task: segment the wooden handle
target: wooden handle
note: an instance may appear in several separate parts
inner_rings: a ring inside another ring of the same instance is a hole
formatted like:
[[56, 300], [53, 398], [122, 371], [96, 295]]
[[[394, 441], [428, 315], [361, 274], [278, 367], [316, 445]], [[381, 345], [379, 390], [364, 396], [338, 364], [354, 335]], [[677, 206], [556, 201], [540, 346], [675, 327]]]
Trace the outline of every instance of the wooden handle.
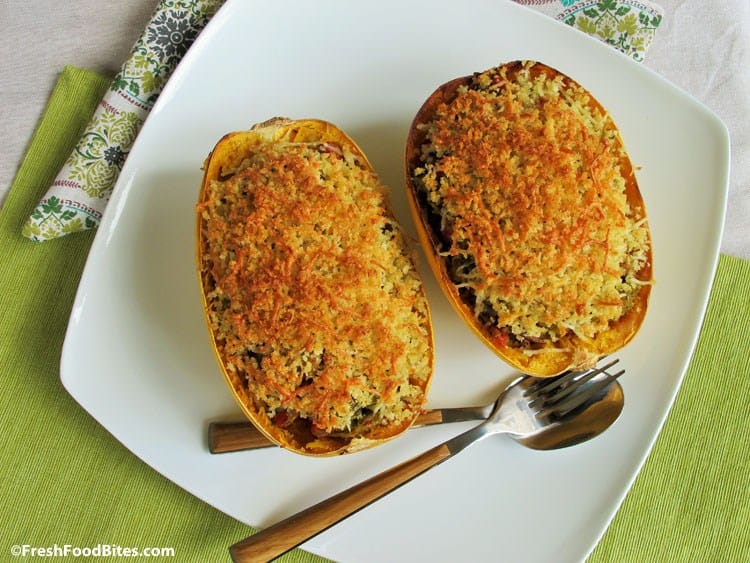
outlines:
[[231, 546], [229, 550], [234, 563], [245, 562], [270, 561], [292, 549], [392, 491], [451, 456], [448, 446], [441, 444], [414, 458], [375, 476], [245, 539]]
[[[250, 422], [214, 422], [209, 425], [208, 434], [209, 451], [214, 454], [269, 447], [276, 445], [270, 441]], [[443, 421], [441, 410], [427, 410], [417, 417], [413, 427], [437, 424]]]
[[276, 445], [269, 440], [250, 422], [214, 422], [209, 425], [208, 434], [208, 439], [209, 451], [214, 454], [230, 452], [251, 449], [270, 447]]

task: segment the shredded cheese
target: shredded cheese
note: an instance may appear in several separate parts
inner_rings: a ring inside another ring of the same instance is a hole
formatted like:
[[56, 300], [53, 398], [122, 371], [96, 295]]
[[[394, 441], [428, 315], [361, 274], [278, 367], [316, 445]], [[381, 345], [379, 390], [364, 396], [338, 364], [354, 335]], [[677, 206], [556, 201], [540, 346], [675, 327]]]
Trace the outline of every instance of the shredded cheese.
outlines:
[[542, 341], [555, 342], [570, 334], [590, 340], [627, 312], [639, 287], [651, 281], [634, 277], [648, 258], [648, 224], [629, 206], [620, 165], [625, 150], [611, 117], [592, 102], [584, 88], [558, 74], [533, 73], [533, 63], [528, 62], [511, 78], [503, 66], [477, 75], [450, 100], [440, 104], [430, 121], [419, 125], [426, 138], [414, 179], [432, 213], [440, 218], [442, 247], [438, 249], [456, 287], [471, 288], [463, 294], [476, 315], [491, 329], [513, 339], [518, 345]]
[[203, 268], [212, 279], [213, 289], [207, 296], [214, 336], [223, 342], [228, 368], [244, 375], [250, 392], [264, 404], [269, 416], [281, 425], [304, 418], [315, 433], [352, 432], [362, 424], [386, 425], [413, 417], [425, 401], [423, 389], [431, 371], [429, 315], [421, 284], [401, 231], [388, 212], [387, 193], [375, 174], [344, 148], [330, 143], [260, 145], [237, 169], [210, 183], [202, 208]]

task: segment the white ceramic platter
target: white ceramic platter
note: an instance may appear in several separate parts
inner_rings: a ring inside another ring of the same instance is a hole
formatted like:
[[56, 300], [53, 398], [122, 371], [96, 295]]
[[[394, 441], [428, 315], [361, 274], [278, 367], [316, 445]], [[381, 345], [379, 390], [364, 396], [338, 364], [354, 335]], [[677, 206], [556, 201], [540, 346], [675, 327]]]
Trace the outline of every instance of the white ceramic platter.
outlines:
[[[652, 226], [656, 281], [648, 316], [637, 338], [622, 352], [626, 405], [620, 420], [603, 436], [580, 446], [553, 452], [532, 452], [501, 436], [484, 441], [305, 544], [303, 548], [340, 561], [576, 561], [585, 558], [608, 525], [648, 453], [675, 396], [695, 344], [717, 260], [727, 194], [729, 147], [727, 130], [715, 116], [690, 97], [610, 47], [528, 9], [503, 0], [409, 2], [390, 0], [376, 2], [229, 0], [198, 39], [160, 97], [126, 163], [91, 250], [72, 313], [61, 362], [61, 379], [72, 397], [137, 456], [183, 488], [231, 516], [254, 526], [267, 526], [466, 429], [468, 424], [414, 430], [397, 440], [368, 451], [333, 459], [311, 459], [277, 449], [212, 456], [205, 445], [208, 422], [240, 416], [213, 357], [201, 311], [194, 250], [194, 208], [200, 183], [202, 162], [221, 135], [277, 115], [324, 118], [342, 127], [361, 145], [391, 190], [396, 213], [409, 231], [414, 232], [405, 202], [402, 159], [408, 125], [425, 98], [442, 82], [515, 59], [537, 59], [566, 73], [584, 85], [611, 111], [634, 161]], [[492, 399], [513, 372], [482, 346], [449, 308], [427, 267], [423, 267], [436, 329], [437, 359], [429, 406], [477, 405]]]

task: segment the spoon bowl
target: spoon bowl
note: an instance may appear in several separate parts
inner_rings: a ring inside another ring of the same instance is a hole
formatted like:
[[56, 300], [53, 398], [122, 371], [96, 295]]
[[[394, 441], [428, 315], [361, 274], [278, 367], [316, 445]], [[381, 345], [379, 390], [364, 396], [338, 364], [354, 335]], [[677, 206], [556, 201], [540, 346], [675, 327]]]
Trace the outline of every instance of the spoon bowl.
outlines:
[[[550, 450], [568, 447], [587, 441], [599, 435], [611, 426], [620, 415], [624, 406], [624, 393], [620, 384], [613, 379], [624, 372], [617, 373], [614, 377], [602, 371], [584, 383], [582, 391], [590, 391], [590, 397], [574, 410], [557, 419], [538, 426], [536, 431], [532, 430], [525, 434], [511, 435], [516, 441], [529, 448], [539, 450]], [[532, 383], [531, 378], [523, 378], [516, 386], [507, 388], [508, 399], [514, 396], [522, 396]], [[604, 369], [612, 367], [608, 364]]]

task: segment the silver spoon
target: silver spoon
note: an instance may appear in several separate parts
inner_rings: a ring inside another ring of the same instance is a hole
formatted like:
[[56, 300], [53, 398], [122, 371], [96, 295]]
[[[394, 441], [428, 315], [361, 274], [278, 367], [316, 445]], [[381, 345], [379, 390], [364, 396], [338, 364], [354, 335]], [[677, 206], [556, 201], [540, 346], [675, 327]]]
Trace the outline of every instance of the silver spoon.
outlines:
[[530, 448], [546, 450], [571, 446], [593, 438], [608, 428], [618, 417], [624, 405], [624, 398], [621, 386], [615, 381], [625, 370], [612, 374], [606, 371], [619, 360], [613, 360], [604, 366], [582, 372], [569, 372], [553, 378], [542, 379], [525, 376], [514, 380], [499, 396], [489, 417], [479, 425], [417, 456], [271, 526], [231, 546], [229, 551], [234, 562], [269, 561], [285, 553], [475, 443], [493, 434], [507, 434], [520, 443]]

